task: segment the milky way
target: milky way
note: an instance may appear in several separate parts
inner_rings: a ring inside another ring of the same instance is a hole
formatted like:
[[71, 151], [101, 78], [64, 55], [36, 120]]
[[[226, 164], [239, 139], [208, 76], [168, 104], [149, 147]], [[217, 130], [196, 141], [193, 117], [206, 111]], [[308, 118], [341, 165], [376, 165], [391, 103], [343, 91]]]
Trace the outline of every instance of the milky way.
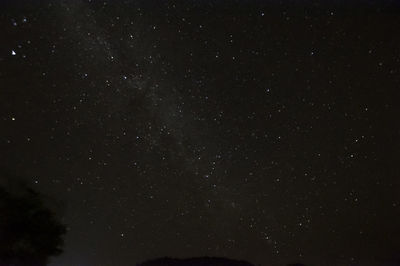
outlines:
[[392, 1], [355, 1], [326, 4], [309, 1], [293, 4], [283, 4], [278, 1], [98, 1], [76, 1], [4, 2], [0, 4], [1, 45], [0, 56], [0, 166], [3, 172], [22, 177], [36, 189], [64, 203], [65, 209], [55, 210], [68, 227], [64, 254], [52, 260], [52, 265], [129, 265], [156, 257], [224, 256], [264, 265], [282, 265], [297, 261], [313, 265], [378, 265], [398, 259], [400, 212], [398, 151], [399, 147], [398, 106], [400, 78], [399, 6]]

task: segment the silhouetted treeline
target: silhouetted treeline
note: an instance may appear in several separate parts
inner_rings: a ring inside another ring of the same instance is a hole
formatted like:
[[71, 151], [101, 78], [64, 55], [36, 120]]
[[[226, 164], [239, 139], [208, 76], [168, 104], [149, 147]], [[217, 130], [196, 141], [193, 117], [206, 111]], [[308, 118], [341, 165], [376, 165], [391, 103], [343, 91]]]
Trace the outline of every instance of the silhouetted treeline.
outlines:
[[41, 194], [21, 183], [14, 186], [0, 185], [0, 266], [42, 266], [46, 264], [50, 256], [58, 255], [62, 252], [63, 236], [66, 232], [66, 228], [43, 203]]
[[255, 266], [248, 262], [229, 259], [226, 258], [208, 257], [191, 258], [185, 259], [179, 259], [171, 258], [165, 257], [167, 258], [161, 258], [147, 261], [137, 265], [138, 266]]

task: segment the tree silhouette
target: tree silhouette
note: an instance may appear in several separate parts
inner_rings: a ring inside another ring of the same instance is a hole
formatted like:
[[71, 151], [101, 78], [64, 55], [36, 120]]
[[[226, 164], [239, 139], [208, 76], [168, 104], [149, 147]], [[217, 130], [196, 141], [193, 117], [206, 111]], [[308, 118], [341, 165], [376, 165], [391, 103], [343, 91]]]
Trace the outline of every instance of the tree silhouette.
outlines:
[[4, 186], [0, 186], [0, 265], [5, 266], [42, 266], [46, 264], [50, 256], [58, 255], [62, 252], [63, 236], [66, 232], [66, 228], [56, 218], [53, 213], [43, 204], [42, 195], [23, 185], [19, 185], [17, 190]]

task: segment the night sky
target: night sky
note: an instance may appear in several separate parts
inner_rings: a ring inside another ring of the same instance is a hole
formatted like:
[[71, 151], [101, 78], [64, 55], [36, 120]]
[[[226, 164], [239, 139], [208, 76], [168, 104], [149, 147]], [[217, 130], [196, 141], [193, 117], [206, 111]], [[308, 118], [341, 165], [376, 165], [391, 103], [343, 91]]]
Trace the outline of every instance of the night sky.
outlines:
[[21, 177], [35, 189], [64, 203], [56, 211], [68, 228], [65, 238], [65, 253], [52, 260], [51, 266], [126, 266], [157, 257], [223, 256], [263, 265], [282, 265], [296, 261], [311, 265], [381, 265], [400, 258], [400, 107], [400, 3], [393, 1], [250, 1], [195, 0], [179, 1], [129, 0], [11, 1], [2, 0], [0, 4], [0, 172]]

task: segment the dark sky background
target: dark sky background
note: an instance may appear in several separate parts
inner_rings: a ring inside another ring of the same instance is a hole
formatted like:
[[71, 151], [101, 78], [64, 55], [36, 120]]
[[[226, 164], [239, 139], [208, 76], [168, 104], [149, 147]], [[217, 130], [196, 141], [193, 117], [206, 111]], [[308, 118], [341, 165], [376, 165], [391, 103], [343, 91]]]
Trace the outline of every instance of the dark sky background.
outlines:
[[263, 265], [282, 265], [296, 260], [311, 265], [381, 265], [400, 258], [400, 145], [399, 141], [400, 57], [400, 6], [398, 1], [291, 1], [136, 1], [132, 0], [118, 1], [73, 0], [69, 1], [4, 1], [0, 3], [0, 172], [23, 177], [34, 188], [63, 202], [66, 207], [56, 210], [68, 227], [64, 254], [53, 259], [52, 266], [90, 266], [129, 265], [155, 257], [225, 256]]

